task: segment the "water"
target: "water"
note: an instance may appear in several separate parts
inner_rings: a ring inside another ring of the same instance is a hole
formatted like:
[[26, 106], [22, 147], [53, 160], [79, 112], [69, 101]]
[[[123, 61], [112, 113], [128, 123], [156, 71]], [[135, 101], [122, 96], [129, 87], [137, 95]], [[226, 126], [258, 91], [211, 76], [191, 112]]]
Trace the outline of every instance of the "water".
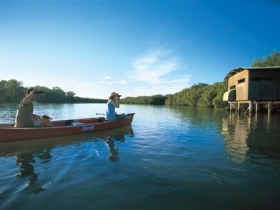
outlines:
[[[225, 112], [212, 109], [207, 109], [184, 107], [121, 105], [120, 113], [136, 112], [135, 117], [131, 126], [104, 132], [37, 141], [32, 141], [0, 143], [0, 209], [134, 209], [280, 209], [280, 134], [279, 127], [280, 117], [278, 113], [269, 115], [262, 113], [248, 115]], [[87, 117], [95, 117], [97, 113], [104, 113], [104, 104], [36, 104], [35, 113], [50, 115], [54, 120]], [[0, 104], [0, 123], [13, 122], [16, 104]]]

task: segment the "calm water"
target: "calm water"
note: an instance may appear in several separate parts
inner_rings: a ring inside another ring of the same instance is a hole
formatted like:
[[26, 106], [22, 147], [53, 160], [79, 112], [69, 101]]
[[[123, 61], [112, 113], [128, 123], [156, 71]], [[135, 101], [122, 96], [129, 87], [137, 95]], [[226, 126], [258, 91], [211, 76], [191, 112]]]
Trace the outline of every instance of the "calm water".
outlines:
[[[203, 109], [184, 107], [121, 105], [120, 113], [136, 112], [135, 117], [131, 126], [105, 132], [44, 140], [7, 143], [0, 143], [0, 209], [173, 209], [280, 209], [280, 114], [273, 114], [268, 117], [266, 113], [261, 113], [248, 115], [225, 112], [209, 109]], [[87, 117], [95, 117], [97, 113], [104, 113], [104, 104], [65, 104], [61, 105], [51, 104], [36, 104], [35, 113], [50, 115], [54, 120]], [[13, 122], [16, 104], [0, 104], [0, 123]]]

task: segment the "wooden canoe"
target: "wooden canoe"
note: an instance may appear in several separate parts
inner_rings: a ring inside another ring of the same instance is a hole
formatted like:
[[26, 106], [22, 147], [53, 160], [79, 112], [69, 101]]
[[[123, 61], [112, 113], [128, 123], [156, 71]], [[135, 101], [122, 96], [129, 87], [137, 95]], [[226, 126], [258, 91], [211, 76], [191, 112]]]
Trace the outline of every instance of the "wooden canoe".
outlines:
[[135, 113], [129, 113], [123, 118], [112, 121], [108, 121], [103, 118], [86, 118], [56, 121], [52, 121], [53, 127], [42, 127], [20, 128], [16, 128], [11, 124], [0, 124], [0, 142], [28, 140], [49, 138], [62, 136], [66, 136], [87, 133], [92, 132], [112, 129], [122, 127], [131, 124]]

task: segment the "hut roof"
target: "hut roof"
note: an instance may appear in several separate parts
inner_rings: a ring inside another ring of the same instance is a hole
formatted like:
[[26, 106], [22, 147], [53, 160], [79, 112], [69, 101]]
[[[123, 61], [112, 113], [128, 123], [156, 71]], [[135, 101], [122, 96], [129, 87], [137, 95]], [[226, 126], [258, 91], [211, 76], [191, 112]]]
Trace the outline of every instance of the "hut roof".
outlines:
[[228, 73], [225, 77], [224, 80], [228, 80], [228, 78], [244, 70], [261, 70], [276, 69], [280, 70], [280, 66], [272, 66], [270, 67], [239, 67], [235, 68]]

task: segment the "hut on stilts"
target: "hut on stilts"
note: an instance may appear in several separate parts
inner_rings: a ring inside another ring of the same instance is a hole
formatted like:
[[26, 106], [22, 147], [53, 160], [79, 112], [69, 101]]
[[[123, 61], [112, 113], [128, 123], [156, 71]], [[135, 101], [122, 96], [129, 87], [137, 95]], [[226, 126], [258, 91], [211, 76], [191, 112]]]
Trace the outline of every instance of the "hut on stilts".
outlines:
[[228, 91], [224, 93], [223, 98], [224, 101], [228, 101], [230, 105], [230, 111], [233, 107], [235, 108], [234, 104], [237, 104], [237, 111], [240, 112], [240, 104], [248, 104], [248, 108], [246, 111], [251, 112], [255, 106], [255, 111], [258, 111], [259, 107], [259, 104], [267, 104], [268, 112], [269, 113], [271, 112], [273, 104], [280, 104], [280, 66], [275, 66], [271, 67], [256, 67], [240, 68], [236, 68], [232, 70], [228, 73], [224, 79], [228, 81]]

